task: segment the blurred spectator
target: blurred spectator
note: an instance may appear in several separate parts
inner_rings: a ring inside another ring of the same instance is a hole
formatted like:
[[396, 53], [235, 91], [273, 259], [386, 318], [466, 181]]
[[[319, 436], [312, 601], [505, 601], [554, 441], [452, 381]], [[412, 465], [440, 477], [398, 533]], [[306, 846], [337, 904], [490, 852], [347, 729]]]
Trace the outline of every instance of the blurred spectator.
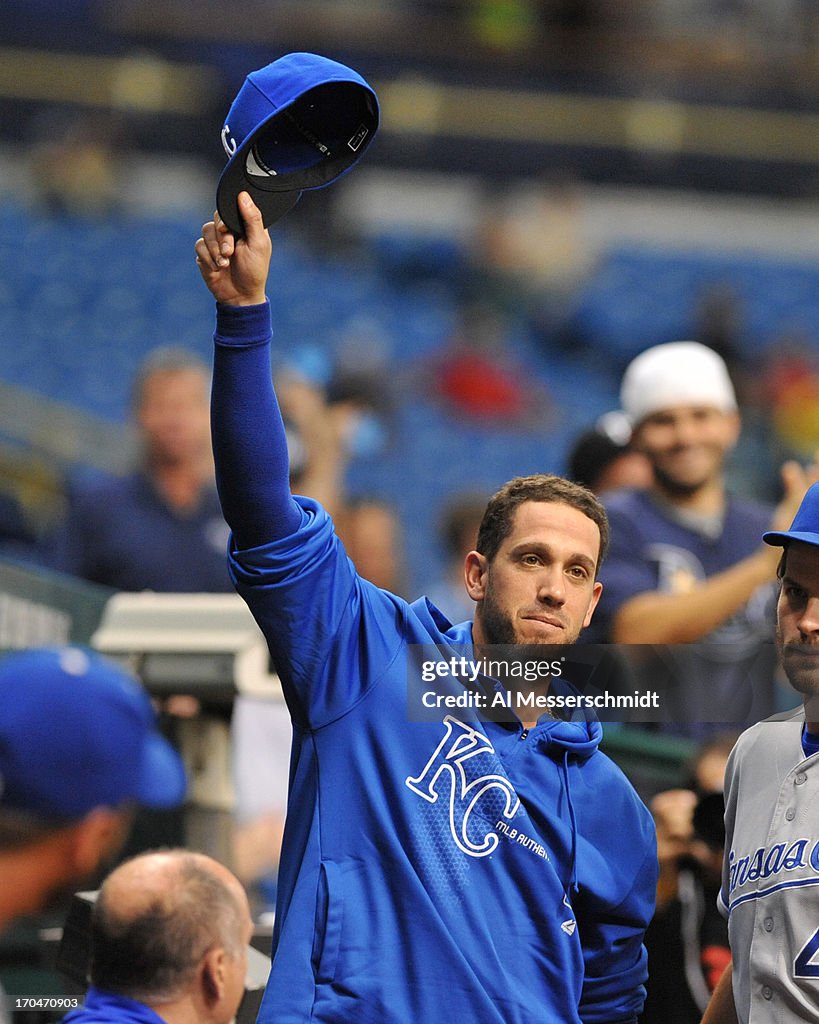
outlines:
[[396, 513], [386, 502], [373, 497], [360, 497], [352, 502], [346, 495], [345, 474], [364, 424], [387, 409], [386, 400], [376, 381], [366, 372], [359, 378], [352, 374], [335, 377], [325, 395], [321, 388], [295, 373], [288, 372], [277, 375], [276, 386], [288, 439], [291, 486], [295, 492], [316, 499], [331, 514], [348, 553], [362, 576], [379, 586], [400, 594], [407, 590], [400, 523]]
[[407, 587], [403, 540], [400, 523], [394, 509], [384, 501], [367, 497], [362, 497], [346, 503], [336, 522], [337, 532], [357, 570], [362, 577], [379, 587], [400, 595], [406, 595]]
[[[385, 377], [386, 371], [378, 359], [369, 362], [362, 356], [355, 366], [345, 361], [337, 363], [325, 387], [298, 367], [286, 367], [276, 375], [275, 384], [287, 432], [291, 485], [295, 491], [318, 500], [334, 517], [344, 505], [345, 474], [352, 459], [380, 455], [391, 442], [392, 391]], [[346, 346], [347, 356], [353, 356], [348, 342]]]
[[654, 797], [650, 806], [656, 822], [660, 868], [655, 915], [646, 933], [646, 945], [649, 955], [649, 981], [641, 1024], [697, 1024], [731, 956], [726, 921], [717, 909], [725, 837], [723, 788], [726, 762], [739, 733], [725, 732], [700, 745], [692, 761], [689, 787], [661, 792]]
[[483, 300], [461, 306], [458, 322], [444, 349], [431, 365], [431, 387], [453, 413], [465, 419], [495, 427], [542, 429], [549, 425], [553, 411], [553, 401], [544, 385], [532, 380], [531, 370], [518, 363], [510, 353], [507, 334], [509, 327], [504, 314]]
[[445, 505], [440, 521], [439, 534], [445, 553], [444, 569], [440, 579], [432, 582], [426, 590], [429, 600], [444, 613], [451, 622], [456, 623], [470, 619], [474, 612], [474, 604], [464, 589], [464, 566], [466, 555], [476, 547], [477, 535], [487, 501], [487, 494], [471, 493], [458, 494]]
[[339, 437], [343, 443], [348, 458], [365, 459], [383, 453], [392, 442], [392, 420], [396, 398], [395, 364], [390, 361], [388, 339], [382, 328], [364, 316], [354, 319], [343, 334], [336, 352], [334, 368], [327, 385], [326, 400]]
[[623, 488], [644, 488], [650, 486], [653, 478], [650, 462], [644, 453], [635, 449], [631, 443], [631, 427], [625, 414], [615, 411], [600, 418], [593, 428], [582, 433], [576, 440], [568, 456], [568, 474], [569, 478], [587, 487], [598, 495]]
[[633, 444], [652, 462], [653, 479], [650, 489], [620, 491], [606, 500], [613, 540], [601, 573], [606, 595], [586, 636], [588, 640], [664, 646], [652, 668], [670, 684], [664, 704], [676, 730], [699, 736], [713, 730], [713, 722], [742, 723], [773, 712], [776, 657], [771, 640], [771, 618], [776, 557], [760, 539], [772, 522], [788, 524], [812, 474], [791, 463], [784, 470], [785, 497], [774, 515], [773, 510], [728, 494], [724, 478], [725, 462], [741, 431], [734, 391], [723, 361], [716, 353], [693, 341], [654, 346], [634, 359], [623, 376], [621, 403], [634, 424]]
[[476, 263], [487, 276], [488, 295], [503, 309], [523, 310], [539, 335], [551, 340], [564, 326], [578, 288], [590, 273], [594, 257], [583, 231], [582, 194], [579, 184], [569, 176], [546, 176], [527, 190], [518, 190], [496, 200], [489, 209], [480, 236], [479, 250], [475, 256]]
[[340, 430], [331, 413], [323, 389], [300, 374], [286, 370], [276, 376], [276, 389], [286, 430], [290, 468], [290, 483], [295, 492], [309, 496], [322, 503], [331, 515], [338, 516], [344, 501], [345, 473], [349, 459]]
[[73, 490], [66, 519], [54, 542], [53, 567], [105, 586], [127, 591], [190, 592], [228, 592], [232, 590], [226, 567], [227, 527], [223, 520], [215, 487], [209, 430], [209, 368], [197, 357], [184, 349], [160, 348], [149, 354], [139, 369], [133, 388], [133, 415], [141, 447], [139, 468], [125, 478], [107, 479]]
[[746, 334], [747, 313], [741, 297], [734, 286], [728, 281], [716, 279], [707, 284], [700, 292], [696, 309], [695, 337], [723, 358], [735, 388], [738, 405], [742, 411], [743, 429], [733, 452], [729, 470], [731, 483], [741, 493], [766, 499], [778, 492], [780, 456], [781, 449], [777, 449], [767, 401], [767, 383], [765, 374], [761, 373], [758, 354], [750, 355], [753, 349]]
[[232, 719], [231, 766], [235, 795], [232, 867], [247, 889], [258, 917], [274, 908], [280, 853], [286, 812], [292, 727], [285, 702], [240, 694], [236, 699]]
[[744, 363], [742, 343], [744, 312], [742, 303], [736, 291], [728, 283], [717, 281], [711, 283], [701, 291], [698, 302], [696, 327], [697, 337], [701, 343], [714, 350], [724, 361], [737, 388], [740, 404], [744, 404], [740, 385]]
[[50, 106], [34, 121], [34, 137], [28, 156], [30, 175], [40, 201], [51, 214], [105, 215], [115, 210], [120, 200], [120, 184], [123, 179], [118, 151], [117, 131], [110, 117], [101, 113], [67, 112]]
[[247, 947], [253, 931], [247, 898], [238, 880], [222, 864], [208, 857], [182, 850], [146, 853], [120, 865], [102, 884], [92, 915], [90, 986], [83, 1005], [63, 1018], [71, 1024], [163, 1021], [167, 1024], [227, 1024], [234, 1019], [245, 990]]
[[[52, 567], [116, 590], [196, 593], [233, 592], [226, 565], [227, 530], [216, 491], [211, 447], [209, 398], [210, 370], [192, 351], [164, 346], [149, 353], [140, 366], [132, 386], [132, 414], [139, 441], [139, 465], [123, 478], [106, 478], [72, 489], [67, 514], [53, 543]], [[182, 693], [165, 701], [165, 728], [182, 752], [191, 775], [191, 804], [186, 808], [161, 813], [141, 811], [124, 854], [129, 855], [160, 845], [193, 845], [226, 857], [229, 813], [216, 787], [200, 782], [218, 768], [220, 778], [229, 779], [227, 707], [201, 708], [195, 698]]]
[[136, 681], [114, 663], [80, 647], [48, 648], [9, 654], [0, 663], [0, 879], [0, 931], [18, 916], [39, 912], [56, 896], [89, 879], [120, 849], [131, 824], [134, 806], [170, 807], [183, 801], [186, 785], [182, 761], [156, 729], [150, 701]]

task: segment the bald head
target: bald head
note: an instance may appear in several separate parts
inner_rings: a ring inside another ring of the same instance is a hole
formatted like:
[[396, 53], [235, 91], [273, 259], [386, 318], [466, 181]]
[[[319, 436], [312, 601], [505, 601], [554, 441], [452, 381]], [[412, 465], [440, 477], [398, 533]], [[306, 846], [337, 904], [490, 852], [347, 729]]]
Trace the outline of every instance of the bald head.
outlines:
[[184, 903], [188, 901], [187, 891], [192, 885], [203, 882], [224, 887], [227, 895], [232, 895], [238, 908], [246, 906], [246, 899], [241, 885], [232, 873], [219, 862], [203, 854], [184, 850], [163, 850], [134, 857], [121, 865], [108, 876], [101, 889], [100, 896], [120, 920], [134, 919], [151, 910], [161, 910], [167, 913], [178, 913]]
[[178, 999], [193, 982], [200, 962], [207, 951], [220, 946], [229, 956], [239, 957], [247, 943], [249, 919], [248, 901], [240, 883], [222, 864], [204, 855], [183, 850], [146, 853], [121, 864], [106, 880], [100, 891], [93, 915], [91, 980], [95, 986], [153, 1005]]

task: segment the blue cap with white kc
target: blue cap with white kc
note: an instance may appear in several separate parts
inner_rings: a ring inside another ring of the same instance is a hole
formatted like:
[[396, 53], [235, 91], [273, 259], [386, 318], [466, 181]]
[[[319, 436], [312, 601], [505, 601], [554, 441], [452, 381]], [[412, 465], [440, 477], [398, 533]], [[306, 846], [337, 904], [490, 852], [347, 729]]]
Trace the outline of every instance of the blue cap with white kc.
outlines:
[[324, 187], [351, 168], [360, 158], [373, 139], [379, 124], [379, 108], [375, 92], [358, 73], [342, 64], [314, 53], [291, 53], [248, 75], [229, 110], [222, 132], [222, 143], [229, 160], [221, 175], [216, 195], [219, 215], [236, 235], [243, 233], [243, 225], [236, 201], [240, 192], [248, 191], [261, 212], [267, 227], [295, 206], [303, 190]]
[[182, 802], [187, 788], [183, 763], [171, 744], [159, 733], [150, 699], [139, 683], [116, 663], [84, 647], [35, 648], [7, 655], [0, 662], [0, 807], [66, 820], [80, 818], [97, 806], [115, 807], [130, 801], [151, 808], [169, 808]]
[[788, 531], [770, 531], [763, 534], [763, 540], [771, 546], [785, 546], [790, 540], [799, 541], [813, 545], [819, 545], [819, 483], [815, 483], [806, 492]]

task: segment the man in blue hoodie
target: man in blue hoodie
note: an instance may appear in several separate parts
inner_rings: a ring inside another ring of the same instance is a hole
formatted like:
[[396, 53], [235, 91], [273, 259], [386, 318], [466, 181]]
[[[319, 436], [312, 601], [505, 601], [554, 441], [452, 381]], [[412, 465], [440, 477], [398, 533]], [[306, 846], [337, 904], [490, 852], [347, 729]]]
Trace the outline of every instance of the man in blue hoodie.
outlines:
[[[272, 969], [259, 1020], [288, 1024], [305, 1022], [424, 1024], [635, 1021], [642, 1007], [647, 969], [642, 936], [653, 909], [657, 862], [652, 818], [618, 768], [599, 751], [600, 723], [562, 720], [524, 704], [522, 715], [483, 715], [499, 696], [499, 682], [471, 671], [501, 645], [570, 644], [588, 624], [602, 589], [595, 577], [608, 540], [605, 514], [591, 493], [554, 476], [515, 479], [490, 500], [475, 549], [465, 560], [465, 586], [476, 607], [474, 621], [453, 625], [424, 598], [411, 604], [360, 579], [320, 505], [289, 491], [285, 436], [270, 376], [270, 313], [265, 294], [271, 244], [258, 210], [246, 192], [239, 198], [246, 232], [237, 240], [216, 214], [196, 244], [198, 268], [217, 302], [212, 417], [218, 488], [231, 533], [230, 572], [268, 639], [290, 709], [294, 731], [288, 816], [281, 859]], [[420, 692], [424, 715], [412, 703]]]

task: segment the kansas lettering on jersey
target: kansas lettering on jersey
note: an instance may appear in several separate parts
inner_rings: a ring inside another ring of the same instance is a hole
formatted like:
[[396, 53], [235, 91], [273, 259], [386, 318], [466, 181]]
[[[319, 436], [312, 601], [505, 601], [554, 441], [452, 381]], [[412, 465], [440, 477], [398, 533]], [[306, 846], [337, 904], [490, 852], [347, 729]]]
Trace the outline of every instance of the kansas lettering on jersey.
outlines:
[[740, 903], [765, 897], [778, 890], [819, 884], [819, 840], [804, 837], [791, 841], [779, 842], [767, 847], [760, 847], [748, 854], [738, 854], [733, 848], [728, 855], [729, 888], [727, 904], [730, 910]]

